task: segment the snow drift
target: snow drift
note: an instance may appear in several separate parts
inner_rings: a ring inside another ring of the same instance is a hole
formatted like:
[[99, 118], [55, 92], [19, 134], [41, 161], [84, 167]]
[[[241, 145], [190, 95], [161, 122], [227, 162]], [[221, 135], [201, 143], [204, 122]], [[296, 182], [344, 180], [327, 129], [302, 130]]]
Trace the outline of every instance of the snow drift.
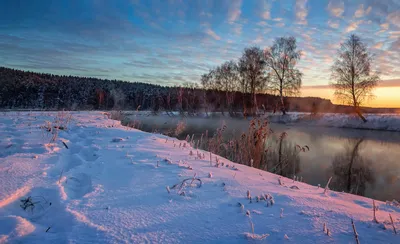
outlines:
[[[372, 199], [328, 190], [296, 181], [246, 166], [219, 159], [222, 166], [216, 167], [215, 156], [203, 151], [198, 151], [187, 144], [183, 147], [176, 146], [183, 142], [160, 135], [151, 134], [122, 126], [119, 121], [111, 120], [102, 112], [85, 112], [63, 113], [51, 112], [19, 113], [11, 112], [2, 114], [0, 118], [0, 226], [0, 242], [21, 243], [247, 243], [251, 241], [274, 243], [355, 243], [351, 219], [353, 219], [361, 243], [399, 243], [400, 235], [394, 234], [393, 227], [400, 229], [400, 210], [397, 205], [376, 201], [376, 217], [379, 223], [373, 221]], [[389, 215], [394, 219], [392, 226]]]

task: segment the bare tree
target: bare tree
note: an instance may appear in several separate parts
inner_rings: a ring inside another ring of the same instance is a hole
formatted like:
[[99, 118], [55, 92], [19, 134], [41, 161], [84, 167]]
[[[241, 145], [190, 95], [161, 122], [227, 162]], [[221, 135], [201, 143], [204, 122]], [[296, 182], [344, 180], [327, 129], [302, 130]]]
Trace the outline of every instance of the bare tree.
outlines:
[[297, 46], [295, 37], [280, 37], [275, 40], [271, 48], [265, 51], [264, 53], [266, 65], [270, 70], [268, 75], [270, 80], [270, 88], [274, 93], [278, 93], [280, 97], [281, 103], [282, 108], [281, 109], [283, 114], [286, 114], [286, 112], [284, 100], [284, 96], [294, 95], [298, 94], [301, 86], [302, 80], [302, 73], [298, 69], [294, 68], [301, 57], [301, 51], [297, 51]]
[[367, 49], [367, 46], [363, 43], [359, 37], [353, 34], [342, 44], [338, 52], [338, 55], [332, 67], [331, 79], [335, 82], [330, 84], [336, 89], [334, 94], [336, 98], [346, 104], [353, 106], [355, 111], [361, 119], [365, 122], [367, 121], [360, 111], [360, 106], [368, 99], [373, 98], [373, 90], [377, 85], [378, 81], [380, 80], [379, 76], [371, 71], [372, 56]]
[[219, 66], [214, 70], [215, 73], [216, 85], [220, 91], [221, 90], [228, 92], [231, 92], [237, 90], [238, 86], [239, 76], [237, 63], [233, 61], [228, 61]]
[[233, 110], [232, 105], [234, 101], [234, 93], [238, 88], [239, 76], [237, 63], [233, 61], [228, 61], [219, 66], [214, 70], [215, 76], [215, 82], [218, 90], [226, 91], [225, 92], [226, 102], [225, 102], [228, 108], [230, 114], [233, 114]]
[[245, 48], [241, 58], [239, 60], [238, 66], [241, 77], [240, 83], [241, 91], [244, 93], [251, 93], [251, 105], [252, 113], [254, 114], [257, 103], [256, 100], [256, 92], [261, 91], [264, 89], [267, 82], [266, 72], [265, 71], [266, 63], [264, 62], [263, 51], [258, 47], [252, 47], [248, 48]]
[[214, 70], [211, 70], [207, 73], [202, 75], [201, 78], [201, 82], [202, 86], [206, 89], [216, 89], [216, 85], [214, 81], [215, 79]]

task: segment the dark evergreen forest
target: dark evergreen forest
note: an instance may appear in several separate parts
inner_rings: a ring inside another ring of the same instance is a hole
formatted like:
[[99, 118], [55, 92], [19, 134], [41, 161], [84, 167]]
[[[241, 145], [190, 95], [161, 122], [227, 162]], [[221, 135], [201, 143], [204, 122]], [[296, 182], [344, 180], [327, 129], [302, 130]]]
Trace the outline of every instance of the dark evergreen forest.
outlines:
[[[247, 93], [221, 91], [213, 89], [208, 89], [184, 87], [172, 87], [143, 83], [101, 79], [87, 77], [63, 76], [30, 72], [0, 67], [0, 109], [25, 109], [72, 110], [132, 110], [173, 111], [184, 111], [189, 113], [204, 112], [224, 112], [232, 114], [250, 111], [251, 101], [251, 95]], [[291, 97], [286, 99], [287, 111], [296, 111], [331, 110], [334, 106], [329, 100], [318, 98], [299, 98]], [[257, 93], [256, 98], [258, 111], [279, 111], [280, 101], [277, 96]]]

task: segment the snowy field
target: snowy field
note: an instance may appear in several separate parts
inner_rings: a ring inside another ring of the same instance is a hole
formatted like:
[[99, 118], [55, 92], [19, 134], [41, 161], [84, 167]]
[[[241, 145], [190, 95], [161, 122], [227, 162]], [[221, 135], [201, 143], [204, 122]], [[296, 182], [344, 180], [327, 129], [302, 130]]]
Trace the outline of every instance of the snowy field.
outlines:
[[[400, 243], [400, 233], [395, 234], [393, 228], [400, 232], [400, 206], [376, 201], [376, 218], [379, 223], [373, 221], [373, 199], [330, 191], [324, 192], [325, 182], [321, 182], [322, 187], [312, 186], [242, 165], [238, 165], [212, 155], [211, 167], [209, 153], [193, 149], [185, 142], [159, 135], [151, 134], [121, 126], [119, 121], [110, 120], [104, 112], [78, 112], [68, 113], [46, 112], [9, 112], [0, 114], [0, 243], [204, 243], [356, 243], [351, 221], [353, 219], [360, 243]], [[248, 190], [252, 200], [246, 199]], [[393, 227], [388, 214], [393, 218]]]

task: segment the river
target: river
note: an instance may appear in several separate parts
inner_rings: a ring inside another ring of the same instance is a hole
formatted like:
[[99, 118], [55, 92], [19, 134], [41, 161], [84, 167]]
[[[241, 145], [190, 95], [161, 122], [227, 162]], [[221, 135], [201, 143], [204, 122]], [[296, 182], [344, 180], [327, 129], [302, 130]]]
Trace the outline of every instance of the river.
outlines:
[[[384, 201], [393, 199], [400, 200], [400, 132], [377, 131], [310, 126], [294, 124], [282, 124], [272, 123], [268, 125], [273, 131], [266, 144], [271, 147], [276, 146], [279, 136], [282, 132], [286, 132], [285, 145], [289, 149], [288, 153], [292, 153], [292, 149], [295, 145], [306, 146], [310, 149], [293, 156], [287, 167], [279, 173], [290, 178], [295, 176], [308, 184], [325, 186], [328, 179], [332, 177], [330, 188], [339, 191], [344, 191], [377, 199]], [[238, 137], [248, 130], [250, 119], [225, 117], [209, 118], [187, 117], [183, 118], [179, 116], [171, 117], [164, 115], [133, 115], [125, 117], [123, 124], [134, 122], [138, 128], [144, 131], [168, 134], [183, 139], [188, 135], [194, 135], [197, 139], [208, 129], [208, 135], [212, 136], [217, 129], [226, 124], [224, 134], [226, 138]], [[179, 134], [175, 133], [177, 126], [180, 122]], [[275, 168], [268, 167], [268, 172]]]

